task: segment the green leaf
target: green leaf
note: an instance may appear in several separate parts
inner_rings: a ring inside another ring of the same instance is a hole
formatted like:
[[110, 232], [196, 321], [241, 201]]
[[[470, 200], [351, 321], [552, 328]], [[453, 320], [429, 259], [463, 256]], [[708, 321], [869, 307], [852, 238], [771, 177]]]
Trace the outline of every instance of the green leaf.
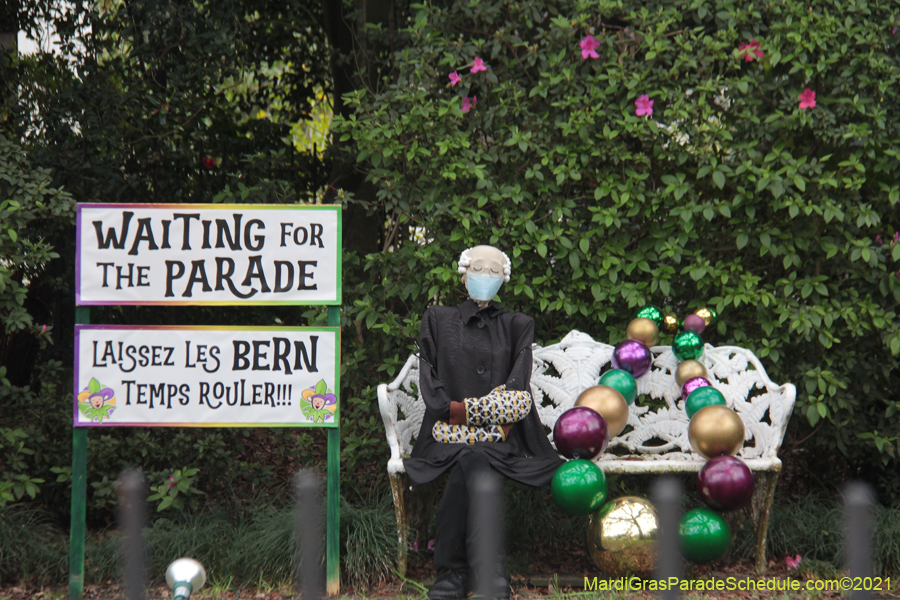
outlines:
[[725, 174], [719, 170], [713, 171], [713, 179], [715, 183], [719, 189], [723, 189], [725, 184], [726, 180]]
[[742, 233], [737, 236], [736, 241], [736, 245], [738, 250], [742, 249], [748, 244], [749, 238], [747, 234]]
[[807, 407], [806, 414], [810, 427], [815, 427], [821, 417], [817, 409], [815, 404], [812, 404]]

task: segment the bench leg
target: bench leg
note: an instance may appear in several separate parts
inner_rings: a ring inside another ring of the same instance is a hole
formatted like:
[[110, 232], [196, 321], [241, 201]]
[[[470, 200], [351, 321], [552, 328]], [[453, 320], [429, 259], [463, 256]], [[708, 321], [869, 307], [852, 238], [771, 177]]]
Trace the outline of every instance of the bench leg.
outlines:
[[779, 472], [760, 473], [762, 481], [758, 482], [757, 492], [761, 495], [760, 502], [754, 497], [753, 515], [756, 537], [756, 542], [754, 551], [755, 567], [757, 574], [763, 574], [766, 570], [766, 544], [769, 519], [774, 497], [775, 488], [778, 478]]
[[404, 478], [403, 474], [389, 474], [397, 524], [398, 540], [397, 570], [400, 575], [405, 577], [407, 570], [409, 523], [405, 500], [404, 489]]

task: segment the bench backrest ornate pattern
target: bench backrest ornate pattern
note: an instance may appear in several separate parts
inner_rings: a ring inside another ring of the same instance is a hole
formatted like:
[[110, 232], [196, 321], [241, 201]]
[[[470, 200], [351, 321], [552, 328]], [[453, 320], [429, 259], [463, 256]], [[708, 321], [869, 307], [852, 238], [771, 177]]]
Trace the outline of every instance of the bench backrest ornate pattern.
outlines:
[[[711, 383], [723, 394], [727, 402], [743, 419], [746, 429], [746, 442], [738, 456], [745, 459], [762, 459], [778, 462], [777, 455], [792, 410], [796, 392], [792, 384], [778, 385], [770, 380], [758, 358], [746, 349], [728, 346], [718, 347], [707, 345], [702, 360], [709, 372]], [[704, 461], [691, 448], [687, 434], [688, 420], [674, 375], [678, 362], [668, 345], [651, 348], [654, 357], [650, 372], [637, 379], [639, 394], [648, 396], [656, 405], [653, 409], [639, 399], [631, 408], [626, 432], [612, 439], [607, 452], [598, 460], [599, 464], [628, 460], [617, 454], [638, 455], [645, 460], [667, 460]], [[594, 340], [586, 334], [573, 330], [560, 342], [544, 347], [533, 345], [534, 365], [532, 391], [542, 423], [551, 433], [557, 417], [573, 406], [580, 392], [597, 384], [600, 373], [610, 363], [614, 347]], [[403, 472], [401, 457], [410, 453], [424, 414], [424, 404], [418, 396], [418, 358], [411, 356], [393, 383], [378, 386], [379, 402], [391, 450], [388, 472]]]

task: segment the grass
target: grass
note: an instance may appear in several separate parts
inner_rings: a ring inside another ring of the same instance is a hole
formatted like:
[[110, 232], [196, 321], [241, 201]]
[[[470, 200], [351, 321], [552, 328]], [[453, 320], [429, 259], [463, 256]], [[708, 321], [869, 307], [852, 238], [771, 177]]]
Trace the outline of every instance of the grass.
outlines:
[[65, 580], [68, 568], [67, 541], [41, 511], [25, 505], [12, 505], [0, 509], [0, 584], [22, 581], [58, 581]]
[[[295, 520], [292, 506], [280, 507], [260, 502], [240, 512], [210, 511], [157, 519], [146, 531], [148, 570], [152, 581], [161, 581], [167, 564], [176, 557], [192, 556], [206, 565], [212, 589], [225, 590], [262, 585], [277, 586], [292, 582]], [[552, 503], [547, 490], [524, 490], [511, 485], [507, 497], [509, 565], [513, 573], [532, 563], [545, 568], [545, 573], [561, 572], [562, 559], [574, 552], [583, 551], [587, 517], [566, 517]], [[842, 551], [841, 507], [835, 502], [816, 495], [796, 502], [778, 501], [773, 508], [768, 539], [768, 556], [776, 561], [799, 554], [804, 558], [800, 572], [830, 579], [843, 562]], [[7, 507], [0, 511], [0, 584], [63, 585], [68, 577], [68, 534], [46, 519], [39, 510], [20, 505]], [[341, 500], [341, 554], [342, 582], [363, 594], [374, 585], [392, 580], [397, 541], [393, 507], [389, 496], [362, 498], [356, 505]], [[86, 544], [86, 583], [102, 584], [119, 579], [120, 538], [113, 529], [91, 533]], [[876, 541], [874, 551], [876, 574], [900, 576], [900, 508], [877, 507], [875, 515]], [[736, 537], [733, 558], [749, 558], [752, 554], [753, 535], [747, 527]]]

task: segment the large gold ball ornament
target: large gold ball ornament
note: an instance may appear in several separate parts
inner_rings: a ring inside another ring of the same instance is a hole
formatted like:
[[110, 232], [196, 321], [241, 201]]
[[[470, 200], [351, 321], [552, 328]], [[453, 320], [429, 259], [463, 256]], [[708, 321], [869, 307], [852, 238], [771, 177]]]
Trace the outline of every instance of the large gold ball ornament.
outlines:
[[745, 435], [744, 423], [734, 410], [726, 406], [718, 405], [709, 405], [697, 411], [691, 419], [688, 430], [689, 441], [693, 449], [704, 458], [708, 459], [720, 455], [734, 455], [742, 448]]
[[710, 379], [707, 369], [703, 364], [696, 360], [685, 360], [678, 365], [675, 375], [679, 389], [683, 387], [685, 382], [690, 379], [696, 377], [702, 377], [708, 380]]
[[718, 323], [718, 315], [714, 309], [704, 307], [699, 309], [693, 313], [703, 319], [707, 329], [714, 325]]
[[610, 438], [620, 434], [627, 424], [629, 413], [628, 405], [622, 394], [614, 388], [604, 385], [598, 385], [587, 389], [581, 393], [575, 402], [575, 406], [592, 408], [606, 420]]
[[648, 318], [639, 317], [632, 320], [628, 325], [626, 329], [626, 338], [630, 340], [636, 340], [642, 342], [647, 348], [654, 346], [658, 342], [659, 334], [659, 329], [655, 322]]
[[656, 560], [656, 545], [658, 534], [658, 517], [655, 509], [649, 501], [640, 497], [626, 496], [610, 501], [599, 511], [591, 516], [588, 532], [588, 548], [592, 558], [599, 568], [606, 574], [613, 577], [632, 575], [648, 577], [654, 569]]
[[663, 318], [663, 322], [662, 329], [667, 333], [672, 334], [677, 333], [678, 329], [678, 321], [675, 315], [669, 314], [665, 314]]

